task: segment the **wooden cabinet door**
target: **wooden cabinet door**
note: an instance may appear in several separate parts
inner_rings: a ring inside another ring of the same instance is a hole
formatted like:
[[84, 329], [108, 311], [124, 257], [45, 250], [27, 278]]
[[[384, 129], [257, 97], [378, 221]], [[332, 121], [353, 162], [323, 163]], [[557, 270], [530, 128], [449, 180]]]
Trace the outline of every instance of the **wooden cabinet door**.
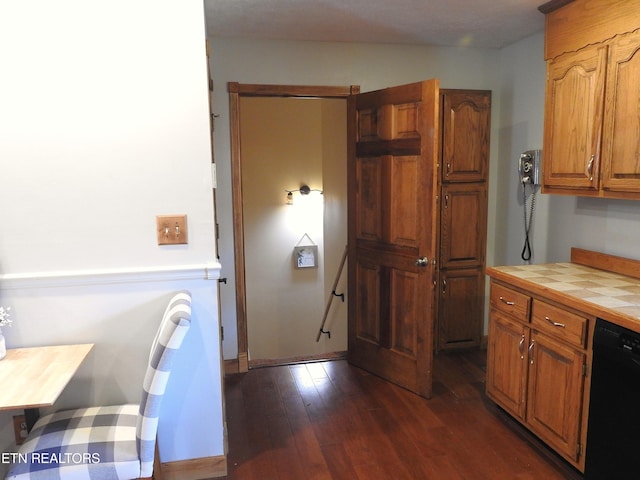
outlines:
[[578, 460], [584, 378], [583, 371], [585, 363], [585, 354], [555, 341], [546, 335], [532, 331], [529, 351], [529, 377], [526, 422], [534, 433], [555, 449], [573, 460]]
[[602, 188], [607, 191], [635, 192], [640, 194], [640, 87], [638, 81], [640, 74], [640, 31], [618, 38], [610, 47], [610, 58], [607, 73], [607, 88], [604, 119], [603, 148], [603, 165]]
[[527, 370], [527, 347], [529, 343], [529, 330], [525, 325], [515, 321], [495, 310], [491, 310], [488, 342], [486, 388], [488, 396], [510, 413], [521, 420], [525, 419]]
[[443, 127], [442, 140], [442, 182], [482, 182], [486, 180], [489, 161], [490, 118], [491, 100], [491, 91], [441, 90], [442, 102], [442, 123]]
[[480, 269], [464, 269], [460, 270], [448, 270], [440, 272], [440, 300], [438, 304], [438, 335], [439, 349], [445, 349], [466, 348], [479, 346], [482, 334], [484, 303], [484, 272]]
[[439, 85], [437, 79], [351, 96], [348, 103], [348, 257], [349, 291], [348, 354], [351, 363], [426, 397], [431, 397], [435, 318], [435, 266], [433, 261], [437, 246], [438, 214], [436, 202], [437, 192], [437, 156], [439, 149]]
[[480, 266], [484, 265], [486, 245], [487, 217], [487, 198], [486, 183], [473, 183], [471, 184], [446, 184], [442, 186], [441, 199], [440, 268], [456, 268]]
[[543, 176], [543, 193], [553, 193], [555, 189], [568, 189], [561, 193], [589, 194], [596, 195], [599, 189], [600, 143], [602, 132], [605, 76], [607, 55], [607, 46], [595, 45], [578, 51], [562, 55], [548, 62], [547, 71], [545, 114]]

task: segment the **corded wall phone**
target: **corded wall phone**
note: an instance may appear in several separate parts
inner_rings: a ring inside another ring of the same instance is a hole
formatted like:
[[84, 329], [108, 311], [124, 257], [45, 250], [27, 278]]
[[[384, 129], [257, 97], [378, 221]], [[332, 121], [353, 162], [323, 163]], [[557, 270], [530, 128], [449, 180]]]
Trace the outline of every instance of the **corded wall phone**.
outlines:
[[518, 168], [520, 180], [522, 184], [539, 185], [540, 183], [540, 172], [541, 150], [530, 150], [522, 153], [520, 156]]
[[[523, 192], [524, 220], [525, 238], [525, 242], [521, 257], [524, 261], [530, 261], [532, 256], [532, 250], [529, 239], [535, 204], [535, 200], [536, 186], [540, 184], [541, 150], [530, 150], [522, 153], [519, 159], [518, 166], [519, 180], [522, 184]], [[528, 184], [532, 190], [531, 195], [530, 209], [527, 213], [527, 196], [526, 192]]]

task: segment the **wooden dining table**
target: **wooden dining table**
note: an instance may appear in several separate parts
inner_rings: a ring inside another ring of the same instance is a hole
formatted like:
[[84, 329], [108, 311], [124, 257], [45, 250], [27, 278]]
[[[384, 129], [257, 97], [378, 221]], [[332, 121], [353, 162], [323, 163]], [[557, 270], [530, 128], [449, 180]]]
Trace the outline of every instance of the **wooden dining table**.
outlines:
[[76, 372], [95, 344], [75, 344], [71, 345], [46, 346], [8, 349], [6, 357], [0, 361], [0, 411], [7, 410], [24, 410], [28, 432], [39, 417], [39, 408], [53, 405]]

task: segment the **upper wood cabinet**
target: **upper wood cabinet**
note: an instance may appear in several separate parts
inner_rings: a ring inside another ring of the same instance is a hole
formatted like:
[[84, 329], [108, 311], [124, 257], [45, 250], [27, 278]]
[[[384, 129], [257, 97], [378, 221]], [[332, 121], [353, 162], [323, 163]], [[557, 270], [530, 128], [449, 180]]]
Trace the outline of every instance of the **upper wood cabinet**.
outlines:
[[606, 83], [606, 89], [602, 155], [604, 159], [602, 173], [602, 187], [605, 191], [618, 192], [640, 192], [640, 85], [638, 81], [640, 77], [640, 31], [624, 36], [611, 43]]
[[[547, 14], [546, 44], [547, 62], [547, 77], [545, 107], [543, 178], [542, 192], [616, 198], [640, 198], [640, 87], [637, 81], [640, 74], [640, 30], [632, 32], [623, 30], [631, 25], [640, 26], [640, 21], [629, 23], [629, 17], [640, 17], [640, 1], [577, 0]], [[628, 3], [638, 3], [636, 9], [622, 15], [620, 11], [628, 12]], [[606, 32], [599, 29], [600, 24], [606, 24]]]
[[603, 118], [603, 105], [606, 55], [607, 51], [605, 46], [596, 46], [574, 53], [567, 53], [548, 62], [547, 71], [547, 92], [545, 110], [545, 124], [543, 176], [543, 185], [545, 190], [554, 187], [580, 189], [597, 193], [599, 173], [600, 141]]
[[490, 92], [455, 90], [443, 90], [442, 96], [443, 137], [442, 144], [442, 182], [485, 182], [487, 177], [489, 146], [491, 97]]

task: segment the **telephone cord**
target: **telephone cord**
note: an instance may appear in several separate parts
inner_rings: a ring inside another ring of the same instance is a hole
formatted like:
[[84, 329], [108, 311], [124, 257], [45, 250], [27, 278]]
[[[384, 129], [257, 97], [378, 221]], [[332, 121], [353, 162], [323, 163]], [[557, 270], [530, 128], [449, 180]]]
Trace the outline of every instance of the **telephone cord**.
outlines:
[[531, 260], [532, 256], [532, 250], [530, 242], [530, 230], [532, 225], [533, 219], [533, 215], [535, 204], [535, 187], [533, 184], [532, 187], [531, 202], [530, 207], [529, 218], [527, 218], [527, 202], [526, 187], [527, 183], [523, 182], [523, 201], [524, 219], [525, 237], [525, 241], [521, 256], [522, 259], [527, 262]]

